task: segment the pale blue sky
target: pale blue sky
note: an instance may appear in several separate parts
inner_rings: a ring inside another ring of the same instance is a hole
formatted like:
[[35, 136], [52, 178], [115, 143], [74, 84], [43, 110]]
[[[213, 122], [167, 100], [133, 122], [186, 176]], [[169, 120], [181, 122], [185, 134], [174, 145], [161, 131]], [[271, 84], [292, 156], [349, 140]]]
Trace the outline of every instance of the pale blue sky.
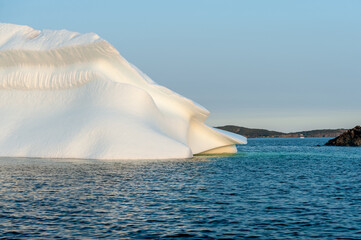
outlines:
[[201, 104], [211, 111], [208, 123], [212, 125], [223, 125], [230, 124], [286, 131], [306, 130], [320, 128], [350, 128], [361, 122], [361, 1], [341, 0], [337, 1], [327, 0], [272, 1], [268, 0], [229, 1], [225, 0], [211, 1], [184, 0], [180, 1], [157, 0], [101, 1], [34, 1], [0, 0], [0, 22], [28, 25], [37, 29], [66, 29], [83, 33], [93, 31], [114, 45], [125, 58], [137, 66], [155, 81]]

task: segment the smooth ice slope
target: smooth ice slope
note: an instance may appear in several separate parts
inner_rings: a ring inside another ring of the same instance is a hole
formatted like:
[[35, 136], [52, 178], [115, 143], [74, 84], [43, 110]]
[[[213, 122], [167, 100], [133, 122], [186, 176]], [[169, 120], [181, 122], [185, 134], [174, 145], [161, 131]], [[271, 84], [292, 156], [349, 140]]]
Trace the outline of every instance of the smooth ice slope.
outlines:
[[120, 56], [115, 48], [95, 34], [80, 34], [63, 30], [57, 31], [46, 30], [42, 31], [35, 30], [29, 27], [9, 24], [0, 24], [0, 156], [23, 157], [113, 159], [147, 159], [188, 158], [200, 153], [223, 153], [236, 152], [235, 144], [243, 144], [247, 142], [244, 137], [212, 128], [204, 124], [209, 112], [194, 102], [156, 84], [147, 76]]

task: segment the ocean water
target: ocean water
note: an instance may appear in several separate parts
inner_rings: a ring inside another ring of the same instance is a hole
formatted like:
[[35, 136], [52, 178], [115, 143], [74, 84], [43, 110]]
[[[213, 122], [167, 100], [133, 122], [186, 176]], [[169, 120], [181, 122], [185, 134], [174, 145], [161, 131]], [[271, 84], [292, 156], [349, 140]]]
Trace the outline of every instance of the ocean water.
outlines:
[[249, 139], [249, 145], [238, 146], [240, 153], [228, 156], [199, 156], [192, 159], [127, 161], [64, 160], [5, 158], [0, 158], [0, 238], [17, 239], [97, 239], [101, 238], [116, 239], [241, 239], [245, 238], [268, 239], [361, 239], [361, 148], [327, 147], [315, 147], [325, 143], [328, 138], [307, 138], [303, 139]]

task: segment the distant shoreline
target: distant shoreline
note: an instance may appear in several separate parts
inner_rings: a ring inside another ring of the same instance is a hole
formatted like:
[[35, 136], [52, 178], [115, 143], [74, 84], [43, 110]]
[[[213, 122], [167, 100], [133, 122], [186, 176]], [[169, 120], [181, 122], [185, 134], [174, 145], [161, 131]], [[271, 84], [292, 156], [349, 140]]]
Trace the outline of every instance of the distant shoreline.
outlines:
[[[286, 139], [291, 138], [302, 138], [300, 137], [247, 137], [247, 139], [277, 139], [282, 138]], [[334, 138], [332, 137], [303, 137], [306, 138]]]
[[262, 129], [247, 128], [233, 125], [227, 125], [225, 126], [220, 126], [216, 127], [216, 128], [235, 133], [244, 136], [248, 138], [291, 138], [314, 137], [336, 137], [347, 131], [347, 129], [324, 129], [305, 131], [293, 132], [287, 133]]

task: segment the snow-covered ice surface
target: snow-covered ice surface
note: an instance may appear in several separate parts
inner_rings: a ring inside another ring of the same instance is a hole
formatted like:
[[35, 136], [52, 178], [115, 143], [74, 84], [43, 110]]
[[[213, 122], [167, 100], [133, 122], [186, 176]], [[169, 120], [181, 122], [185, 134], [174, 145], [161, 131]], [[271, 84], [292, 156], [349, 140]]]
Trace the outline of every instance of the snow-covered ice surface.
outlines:
[[38, 31], [26, 26], [0, 23], [0, 156], [19, 157], [68, 158], [107, 159], [154, 159], [187, 158], [200, 153], [228, 153], [236, 151], [235, 144], [244, 144], [248, 141], [242, 136], [215, 129], [203, 124], [209, 113], [206, 109], [190, 100], [154, 83], [150, 78], [125, 60], [114, 47], [94, 33], [82, 34], [61, 30], [57, 31], [49, 30]]

